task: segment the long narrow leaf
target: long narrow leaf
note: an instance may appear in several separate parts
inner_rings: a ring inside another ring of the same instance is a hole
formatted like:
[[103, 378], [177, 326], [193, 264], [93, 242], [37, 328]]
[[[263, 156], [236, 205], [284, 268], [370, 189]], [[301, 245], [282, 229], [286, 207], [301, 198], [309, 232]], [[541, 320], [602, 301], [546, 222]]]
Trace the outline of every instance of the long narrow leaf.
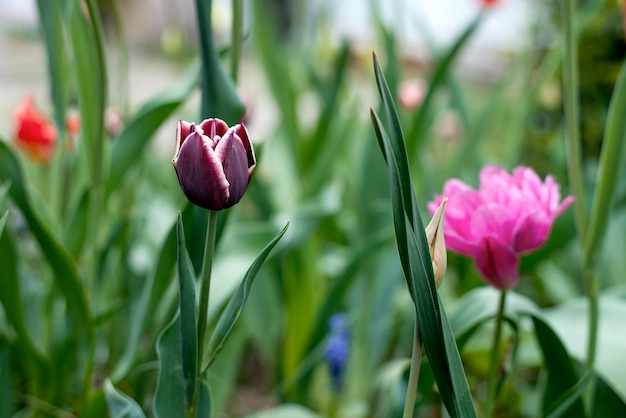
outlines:
[[450, 327], [444, 314], [442, 317], [438, 293], [436, 288], [428, 246], [421, 217], [411, 181], [405, 142], [392, 97], [377, 59], [374, 56], [374, 66], [377, 81], [389, 127], [389, 136], [383, 128], [376, 114], [372, 110], [372, 120], [388, 166], [389, 178], [392, 200], [393, 217], [398, 249], [404, 273], [414, 300], [425, 351], [429, 359], [443, 401], [452, 417], [472, 417], [476, 415], [457, 348], [449, 346], [455, 344]]
[[287, 230], [289, 222], [267, 245], [257, 257], [249, 268], [240, 284], [232, 296], [221, 315], [209, 342], [206, 360], [202, 367], [202, 373], [212, 364], [222, 349], [227, 339], [239, 318], [249, 294], [251, 287], [255, 277], [271, 251]]
[[186, 400], [187, 406], [191, 406], [196, 389], [197, 381], [198, 345], [196, 323], [197, 318], [195, 276], [194, 270], [187, 252], [182, 218], [182, 214], [179, 211], [177, 223], [177, 266], [179, 286], [179, 300], [182, 366], [186, 389]]
[[69, 19], [69, 28], [74, 60], [74, 68], [77, 84], [78, 104], [81, 121], [81, 147], [94, 186], [99, 187], [102, 180], [105, 155], [103, 154], [104, 114], [107, 88], [106, 67], [104, 60], [100, 19], [93, 0], [87, 0], [87, 9], [89, 13], [89, 21], [85, 16], [82, 2], [74, 2]]

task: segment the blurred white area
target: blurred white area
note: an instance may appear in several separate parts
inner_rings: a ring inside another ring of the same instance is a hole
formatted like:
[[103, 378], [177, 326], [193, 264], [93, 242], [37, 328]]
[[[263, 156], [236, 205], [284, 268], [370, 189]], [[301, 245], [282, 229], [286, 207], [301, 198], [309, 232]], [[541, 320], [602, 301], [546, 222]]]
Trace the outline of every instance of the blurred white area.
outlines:
[[0, 28], [4, 28], [5, 26], [22, 27], [33, 27], [36, 25], [38, 18], [35, 0], [0, 0]]
[[[398, 34], [403, 45], [410, 47], [424, 47], [425, 36], [431, 37], [437, 46], [449, 45], [463, 30], [479, 11], [482, 3], [478, 0], [378, 0], [378, 7], [386, 24]], [[518, 49], [528, 39], [527, 32], [530, 21], [530, 3], [523, 0], [502, 0], [497, 4], [490, 7], [485, 20], [471, 42], [471, 46], [485, 49], [504, 50]], [[194, 0], [132, 0], [123, 3], [129, 34], [136, 36], [149, 36], [172, 24], [195, 25]], [[315, 11], [328, 10], [332, 29], [338, 37], [359, 41], [371, 42], [373, 36], [370, 0], [309, 0], [309, 6], [315, 18]], [[35, 26], [37, 19], [36, 0], [0, 0], [0, 23], [5, 27]], [[230, 25], [230, 0], [214, 0], [214, 21]]]

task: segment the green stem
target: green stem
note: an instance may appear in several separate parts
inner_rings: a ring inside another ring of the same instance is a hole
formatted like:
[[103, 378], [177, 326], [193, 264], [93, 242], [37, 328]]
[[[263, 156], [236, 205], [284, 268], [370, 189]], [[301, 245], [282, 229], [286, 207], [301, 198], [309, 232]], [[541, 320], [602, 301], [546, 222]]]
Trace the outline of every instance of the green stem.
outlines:
[[507, 290], [503, 289], [501, 291], [495, 327], [489, 366], [487, 385], [487, 395], [485, 401], [484, 418], [491, 418], [495, 405], [496, 397], [497, 379], [496, 377], [498, 369], [503, 361], [500, 357], [500, 343], [502, 331], [502, 326], [504, 315], [504, 310]]
[[[567, 135], [568, 174], [571, 189], [575, 198], [574, 207], [577, 232], [582, 247], [584, 248], [587, 237], [587, 219], [583, 194], [584, 190], [581, 163], [579, 117], [579, 89], [577, 41], [574, 25], [575, 4], [573, 0], [562, 0], [563, 27], [564, 33], [564, 63], [563, 68], [565, 100], [565, 108]], [[583, 280], [588, 291], [589, 309], [587, 357], [585, 364], [587, 370], [592, 372], [595, 362], [599, 317], [598, 294], [598, 286], [587, 256], [583, 257], [582, 268]], [[589, 400], [593, 395], [593, 377], [589, 384], [588, 392]]]
[[562, 0], [564, 41], [563, 86], [565, 99], [564, 105], [566, 124], [567, 158], [568, 175], [571, 191], [575, 198], [574, 206], [576, 227], [580, 242], [584, 242], [587, 224], [583, 190], [584, 192], [581, 162], [580, 135], [579, 122], [580, 118], [579, 111], [579, 87], [577, 41], [574, 26], [574, 0]]
[[236, 85], [237, 83], [239, 68], [241, 48], [243, 37], [243, 5], [242, 0], [232, 0], [232, 6], [233, 14], [231, 38], [231, 48], [232, 52], [231, 57], [231, 76]]
[[195, 417], [198, 397], [198, 393], [201, 381], [202, 368], [204, 352], [204, 343], [208, 319], [208, 312], [212, 266], [214, 256], [218, 211], [209, 211], [209, 218], [205, 243], [205, 251], [201, 276], [201, 292], [200, 296], [198, 326], [197, 330], [198, 338], [198, 353], [197, 372], [198, 378], [191, 406], [188, 410], [187, 416], [190, 418]]
[[419, 377], [422, 355], [422, 342], [419, 330], [418, 318], [416, 311], [414, 322], [414, 337], [411, 360], [409, 378], [403, 416], [403, 418], [412, 418], [417, 395]]

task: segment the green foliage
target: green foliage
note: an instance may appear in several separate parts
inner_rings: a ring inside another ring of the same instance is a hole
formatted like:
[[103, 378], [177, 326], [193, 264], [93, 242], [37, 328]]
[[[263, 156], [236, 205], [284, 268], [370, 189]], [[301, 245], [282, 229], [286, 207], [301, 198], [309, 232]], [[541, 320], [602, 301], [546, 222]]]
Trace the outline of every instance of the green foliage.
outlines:
[[[110, 138], [105, 131], [107, 104], [125, 102], [134, 89], [115, 91], [116, 81], [133, 79], [110, 70], [110, 25], [97, 0], [39, 0], [41, 44], [45, 46], [49, 100], [39, 108], [50, 111], [59, 136], [51, 165], [38, 165], [21, 156], [11, 143], [0, 140], [0, 416], [188, 417], [194, 399], [198, 400], [195, 416], [338, 417], [398, 416], [404, 405], [414, 318], [417, 314], [426, 355], [421, 368], [414, 415], [474, 416], [483, 399], [492, 321], [497, 311], [498, 293], [483, 285], [469, 259], [449, 253], [447, 278], [437, 290], [421, 219], [426, 204], [449, 178], [472, 179], [484, 164], [530, 165], [543, 175], [551, 172], [568, 195], [574, 183], [566, 181], [566, 152], [561, 143], [561, 98], [546, 102], [545, 92], [557, 85], [563, 50], [556, 41], [501, 56], [503, 71], [468, 75], [459, 58], [491, 12], [487, 7], [475, 16], [450, 44], [440, 49], [420, 16], [408, 16], [428, 43], [424, 62], [413, 63], [397, 28], [387, 24], [380, 4], [370, 3], [374, 24], [368, 34], [385, 62], [371, 71], [368, 53], [350, 41], [336, 42], [326, 28], [325, 9], [314, 12], [296, 3], [280, 12], [295, 18], [287, 38], [269, 2], [253, 1], [250, 10], [236, 10], [231, 42], [222, 36], [224, 20], [211, 1], [196, 0], [198, 43], [190, 42], [188, 28], [168, 27], [163, 36], [178, 31], [197, 56], [168, 67], [181, 73], [148, 94], [149, 100], [124, 109], [122, 130]], [[586, 41], [608, 37], [598, 25], [608, 2], [590, 2], [577, 11], [575, 34], [581, 40], [583, 180], [590, 207], [585, 239], [579, 247], [570, 209], [554, 225], [547, 245], [523, 258], [518, 288], [507, 293], [503, 339], [498, 348], [506, 361], [499, 370], [496, 409], [498, 416], [619, 416], [626, 407], [626, 371], [623, 366], [625, 301], [623, 287], [607, 288], [624, 278], [624, 166], [626, 66], [620, 54], [621, 73], [614, 62], [591, 75], [588, 68], [606, 64], [586, 59], [616, 51], [614, 43], [586, 49]], [[256, 147], [257, 167], [246, 195], [237, 207], [219, 214], [204, 345], [198, 335], [200, 282], [209, 215], [183, 200], [169, 157], [154, 149], [153, 139], [165, 131], [174, 147], [175, 119], [195, 121], [214, 116], [237, 124], [245, 113], [238, 87], [247, 89], [246, 123]], [[326, 359], [330, 317], [345, 312], [350, 344], [341, 389], [334, 388]], [[589, 310], [580, 272], [598, 279], [598, 350], [594, 367], [586, 371]], [[427, 79], [426, 93], [418, 109], [395, 108], [403, 79]], [[78, 104], [81, 130], [72, 142], [64, 124], [72, 105]], [[189, 119], [187, 105], [200, 91], [200, 113]], [[451, 135], [441, 128], [451, 113], [457, 122]], [[172, 7], [170, 23], [187, 14]], [[603, 137], [599, 159], [590, 146]], [[154, 57], [155, 49], [145, 49], [137, 57]], [[595, 110], [585, 113], [593, 89]], [[551, 26], [546, 24], [535, 33], [539, 40]], [[376, 109], [370, 122], [365, 116], [369, 106]], [[607, 28], [622, 28], [611, 19]], [[382, 99], [372, 101], [377, 87]]]

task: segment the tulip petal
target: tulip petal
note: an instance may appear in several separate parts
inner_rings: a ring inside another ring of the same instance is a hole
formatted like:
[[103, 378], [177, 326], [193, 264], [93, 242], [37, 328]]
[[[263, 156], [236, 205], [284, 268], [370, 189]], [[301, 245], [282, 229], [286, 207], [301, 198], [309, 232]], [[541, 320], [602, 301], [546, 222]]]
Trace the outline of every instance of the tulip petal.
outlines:
[[185, 139], [173, 161], [180, 185], [187, 198], [196, 205], [210, 210], [220, 210], [224, 208], [229, 199], [229, 184], [222, 165], [216, 153], [211, 146], [209, 138], [193, 132]]
[[538, 248], [544, 244], [549, 234], [552, 222], [552, 219], [545, 213], [538, 212], [529, 214], [519, 219], [514, 232], [513, 245], [513, 249], [519, 253], [531, 251]]
[[518, 256], [494, 237], [487, 236], [481, 242], [482, 250], [477, 252], [475, 259], [476, 266], [485, 280], [498, 289], [508, 289], [514, 287], [517, 281], [518, 276], [519, 260]]
[[247, 130], [244, 124], [238, 124], [232, 127], [232, 130], [238, 135], [241, 140], [243, 145], [246, 152], [248, 164], [248, 180], [249, 180], [253, 172], [256, 165], [256, 161], [253, 147], [249, 138]]
[[174, 159], [177, 156], [181, 146], [184, 141], [194, 129], [194, 124], [181, 120], [179, 120], [176, 131], [176, 135], [175, 154]]
[[220, 119], [214, 118], [204, 119], [197, 127], [202, 131], [198, 132], [205, 135], [210, 138], [214, 138], [216, 136], [223, 137], [229, 129], [226, 123]]
[[239, 202], [245, 191], [248, 185], [248, 162], [247, 153], [240, 137], [231, 128], [219, 142], [215, 150], [218, 159], [222, 164], [226, 179], [230, 185], [230, 194], [225, 207], [229, 207]]

